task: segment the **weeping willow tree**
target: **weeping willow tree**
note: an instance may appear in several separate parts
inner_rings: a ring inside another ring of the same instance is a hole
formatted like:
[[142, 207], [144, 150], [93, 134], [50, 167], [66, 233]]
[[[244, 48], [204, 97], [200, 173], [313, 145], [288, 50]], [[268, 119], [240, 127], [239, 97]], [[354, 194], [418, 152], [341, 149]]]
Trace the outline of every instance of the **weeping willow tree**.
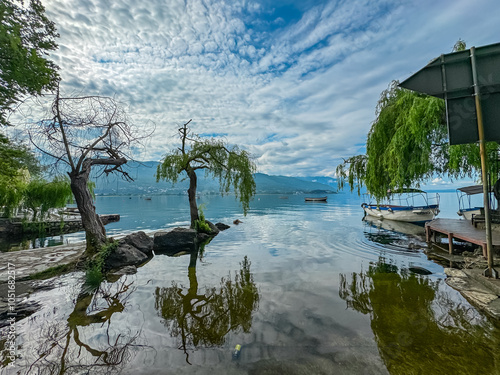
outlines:
[[[381, 95], [376, 111], [376, 118], [367, 136], [366, 154], [349, 157], [336, 168], [340, 190], [348, 183], [352, 192], [355, 188], [359, 192], [364, 185], [370, 194], [378, 199], [385, 198], [390, 190], [415, 187], [435, 176], [447, 176], [452, 178], [473, 177], [481, 169], [479, 144], [471, 144], [450, 146], [448, 142], [444, 100], [400, 88], [397, 81], [393, 81]], [[498, 142], [487, 143], [488, 156], [496, 160], [499, 149]], [[494, 169], [494, 162], [488, 164]]]
[[24, 145], [13, 141], [0, 133], [0, 206], [3, 215], [8, 217], [12, 215], [13, 210], [19, 206], [23, 199], [23, 194], [31, 176], [40, 174], [41, 167], [33, 153]]
[[196, 201], [197, 179], [196, 170], [205, 170], [206, 175], [210, 175], [219, 180], [221, 193], [227, 193], [233, 188], [236, 196], [241, 203], [245, 216], [249, 209], [249, 201], [254, 194], [256, 187], [253, 176], [256, 168], [248, 153], [235, 146], [230, 147], [221, 140], [217, 139], [205, 139], [193, 134], [188, 127], [190, 120], [179, 129], [181, 146], [165, 156], [158, 166], [156, 174], [157, 181], [166, 180], [176, 184], [180, 176], [184, 171], [189, 179], [188, 196], [189, 200], [191, 221], [191, 228], [195, 228], [200, 219]]
[[[394, 190], [415, 187], [435, 176], [456, 178], [473, 177], [481, 170], [479, 143], [449, 146], [446, 122], [446, 109], [444, 100], [400, 88], [397, 81], [392, 81], [387, 89], [382, 92], [376, 108], [376, 117], [367, 136], [366, 154], [353, 156], [346, 159], [336, 169], [339, 185], [339, 189], [343, 189], [347, 181], [352, 192], [355, 188], [359, 192], [365, 185], [369, 193], [377, 199], [381, 199], [387, 196], [390, 190]], [[489, 158], [490, 175], [497, 177], [496, 165], [500, 148], [497, 142], [491, 142], [486, 145]], [[453, 46], [453, 52], [465, 50], [466, 42], [460, 39]]]
[[23, 205], [32, 211], [32, 221], [44, 218], [50, 209], [64, 207], [73, 197], [69, 179], [61, 177], [57, 177], [52, 181], [47, 181], [43, 179], [35, 179], [29, 182], [23, 195]]

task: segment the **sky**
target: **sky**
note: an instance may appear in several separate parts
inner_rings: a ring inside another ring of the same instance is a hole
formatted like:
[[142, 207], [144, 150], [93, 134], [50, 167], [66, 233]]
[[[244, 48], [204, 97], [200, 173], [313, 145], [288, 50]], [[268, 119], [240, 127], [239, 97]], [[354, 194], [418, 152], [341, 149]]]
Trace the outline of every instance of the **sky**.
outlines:
[[50, 56], [60, 67], [62, 91], [67, 94], [112, 96], [126, 104], [132, 122], [140, 128], [156, 130], [132, 156], [138, 160], [160, 160], [164, 154], [178, 146], [177, 128], [192, 118], [191, 129], [200, 136], [221, 137], [230, 145], [237, 145], [251, 153], [259, 172], [275, 175], [300, 176], [334, 176], [336, 166], [347, 157], [365, 152], [366, 136], [375, 117], [375, 108], [380, 94], [392, 80], [403, 80], [443, 53], [449, 53], [458, 39], [464, 40], [468, 47], [500, 42], [500, 2], [496, 0], [422, 0], [418, 1], [322, 0], [231, 0], [42, 0], [49, 18], [55, 22], [59, 33], [59, 49]]

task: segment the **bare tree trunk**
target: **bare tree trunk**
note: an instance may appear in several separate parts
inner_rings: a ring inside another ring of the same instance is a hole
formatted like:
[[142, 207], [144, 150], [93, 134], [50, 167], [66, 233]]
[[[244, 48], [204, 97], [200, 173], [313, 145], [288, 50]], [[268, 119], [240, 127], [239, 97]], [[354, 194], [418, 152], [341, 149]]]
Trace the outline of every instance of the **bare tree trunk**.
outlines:
[[95, 253], [101, 245], [105, 244], [106, 240], [106, 234], [105, 229], [100, 218], [96, 213], [95, 207], [93, 204], [93, 199], [87, 185], [90, 171], [90, 163], [83, 162], [81, 172], [73, 171], [68, 173], [71, 181], [71, 188], [76, 201], [77, 206], [81, 216], [83, 226], [86, 233], [86, 253], [90, 255]]
[[189, 179], [190, 183], [188, 193], [190, 208], [191, 224], [191, 228], [195, 228], [195, 221], [199, 220], [198, 209], [196, 201], [197, 178], [195, 171], [190, 168], [187, 172]]

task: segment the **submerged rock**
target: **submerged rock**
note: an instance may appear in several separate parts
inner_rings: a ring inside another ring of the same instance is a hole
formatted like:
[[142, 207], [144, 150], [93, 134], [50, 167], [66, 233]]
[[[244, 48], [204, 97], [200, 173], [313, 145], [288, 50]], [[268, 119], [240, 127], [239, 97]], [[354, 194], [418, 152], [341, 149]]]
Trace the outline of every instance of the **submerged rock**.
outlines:
[[413, 267], [409, 267], [409, 271], [410, 271], [413, 273], [423, 275], [428, 275], [432, 274], [432, 272], [422, 267], [416, 266], [411, 266]]
[[215, 228], [216, 226], [218, 230], [219, 228], [219, 231], [223, 231], [229, 229], [230, 227], [230, 226], [220, 222], [219, 222], [215, 224]]
[[191, 253], [197, 251], [201, 245], [205, 244], [211, 240], [219, 231], [210, 234], [202, 233], [197, 233], [196, 230], [189, 228], [182, 228], [178, 227], [169, 232], [157, 232], [154, 236], [154, 247], [153, 247], [155, 254], [163, 254], [172, 256], [182, 252]]
[[156, 254], [161, 254], [172, 255], [184, 251], [189, 253], [196, 250], [196, 246], [195, 241], [198, 236], [196, 230], [188, 228], [182, 228], [178, 227], [168, 232], [157, 232], [154, 236], [154, 244], [153, 248]]

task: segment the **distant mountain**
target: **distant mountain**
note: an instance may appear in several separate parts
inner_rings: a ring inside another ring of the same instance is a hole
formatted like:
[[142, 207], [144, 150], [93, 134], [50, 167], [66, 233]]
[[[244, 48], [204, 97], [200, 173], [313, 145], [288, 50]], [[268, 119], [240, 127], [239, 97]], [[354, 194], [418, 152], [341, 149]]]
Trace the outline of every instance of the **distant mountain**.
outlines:
[[315, 182], [327, 185], [337, 190], [337, 182], [336, 178], [331, 177], [319, 176], [315, 176], [313, 177], [298, 177], [298, 178], [306, 181]]
[[[96, 184], [95, 193], [99, 195], [130, 195], [185, 194], [189, 184], [188, 180], [181, 176], [181, 180], [177, 184], [173, 185], [169, 182], [161, 181], [157, 183], [154, 176], [158, 162], [153, 162], [149, 161], [140, 163], [136, 162], [127, 163], [126, 170], [135, 181], [129, 182], [125, 181], [118, 176], [98, 177], [93, 177]], [[283, 194], [306, 193], [315, 193], [319, 194], [334, 193], [336, 189], [327, 184], [293, 177], [279, 176], [272, 176], [260, 173], [256, 173], [254, 177], [257, 189], [257, 194]], [[206, 178], [202, 172], [198, 176], [198, 192], [201, 194], [219, 194], [219, 181], [211, 178]]]

